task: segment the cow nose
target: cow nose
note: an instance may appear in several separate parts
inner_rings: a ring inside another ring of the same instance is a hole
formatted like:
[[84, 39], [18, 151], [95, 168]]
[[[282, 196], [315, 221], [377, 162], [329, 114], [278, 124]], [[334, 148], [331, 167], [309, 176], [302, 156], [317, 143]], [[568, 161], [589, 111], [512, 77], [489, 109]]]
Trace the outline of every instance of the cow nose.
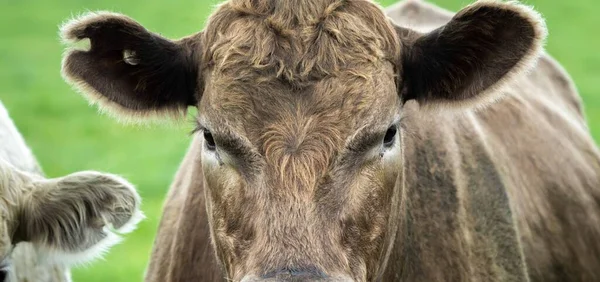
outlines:
[[263, 276], [263, 278], [270, 279], [276, 279], [276, 281], [287, 281], [291, 282], [310, 281], [319, 281], [327, 277], [323, 273], [318, 271], [300, 270], [281, 270], [271, 274]]
[[313, 270], [286, 270], [275, 271], [260, 277], [254, 276], [247, 276], [242, 279], [241, 282], [318, 282], [352, 282], [353, 280], [346, 276], [340, 276], [330, 277], [326, 275], [322, 272]]

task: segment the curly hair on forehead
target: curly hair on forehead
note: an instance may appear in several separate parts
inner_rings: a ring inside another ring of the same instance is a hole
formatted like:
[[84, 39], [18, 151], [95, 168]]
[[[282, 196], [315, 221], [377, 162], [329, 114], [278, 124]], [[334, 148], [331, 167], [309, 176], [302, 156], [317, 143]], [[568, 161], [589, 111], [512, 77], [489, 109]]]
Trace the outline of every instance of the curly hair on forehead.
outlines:
[[232, 0], [221, 5], [210, 19], [204, 34], [204, 62], [214, 67], [217, 73], [222, 73], [240, 82], [281, 80], [296, 85], [301, 85], [352, 69], [356, 75], [368, 76], [355, 71], [368, 64], [376, 65], [395, 58], [399, 52], [398, 40], [393, 28], [381, 10], [375, 3], [365, 0], [299, 0], [283, 1], [261, 0]]

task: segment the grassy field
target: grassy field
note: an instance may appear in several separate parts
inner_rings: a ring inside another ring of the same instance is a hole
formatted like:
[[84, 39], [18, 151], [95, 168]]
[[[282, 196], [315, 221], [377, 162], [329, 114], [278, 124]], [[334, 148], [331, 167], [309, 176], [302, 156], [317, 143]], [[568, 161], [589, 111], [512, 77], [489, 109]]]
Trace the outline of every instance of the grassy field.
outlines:
[[[74, 281], [140, 281], [146, 266], [159, 219], [162, 202], [174, 174], [190, 140], [191, 122], [147, 127], [122, 125], [107, 116], [98, 114], [95, 108], [91, 107], [62, 80], [59, 71], [63, 48], [58, 39], [58, 25], [66, 19], [89, 10], [109, 10], [128, 14], [150, 29], [170, 38], [177, 38], [200, 30], [217, 0], [182, 0], [176, 1], [142, 0], [64, 0], [58, 1], [36, 0], [0, 0], [0, 98], [6, 106], [48, 175], [54, 177], [80, 170], [93, 169], [121, 174], [137, 185], [144, 199], [144, 210], [148, 218], [124, 243], [114, 248], [104, 260], [74, 271]], [[600, 38], [596, 35], [600, 22], [600, 7], [595, 0], [537, 0], [528, 2], [536, 7], [547, 19], [550, 33], [547, 50], [562, 63], [574, 78], [585, 101], [587, 116], [596, 140], [600, 139]], [[454, 10], [470, 2], [465, 0], [437, 0], [438, 5]], [[395, 1], [387, 0], [381, 3], [387, 5]]]

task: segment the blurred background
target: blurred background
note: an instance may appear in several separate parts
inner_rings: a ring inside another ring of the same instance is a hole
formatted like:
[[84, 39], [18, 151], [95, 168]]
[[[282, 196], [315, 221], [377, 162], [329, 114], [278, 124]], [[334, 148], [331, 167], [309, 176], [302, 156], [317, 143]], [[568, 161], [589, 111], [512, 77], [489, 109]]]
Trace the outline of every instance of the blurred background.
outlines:
[[[138, 230], [126, 237], [125, 242], [112, 249], [105, 259], [73, 271], [73, 281], [141, 281], [149, 256], [160, 216], [162, 203], [174, 175], [191, 139], [188, 133], [193, 128], [192, 117], [180, 123], [145, 126], [123, 125], [105, 115], [100, 114], [66, 84], [60, 76], [60, 64], [63, 48], [58, 37], [58, 26], [64, 21], [85, 11], [106, 10], [127, 14], [151, 30], [169, 38], [177, 38], [200, 31], [218, 0], [59, 0], [0, 0], [0, 97], [48, 176], [55, 177], [81, 170], [93, 169], [121, 174], [137, 186], [144, 200], [143, 209], [147, 217]], [[549, 29], [548, 52], [560, 61], [574, 79], [584, 100], [588, 120], [595, 139], [600, 142], [600, 40], [597, 34], [600, 23], [600, 7], [595, 0], [527, 0], [546, 18]], [[454, 11], [471, 2], [467, 0], [437, 0], [432, 2]], [[394, 0], [379, 1], [384, 6], [394, 3]]]

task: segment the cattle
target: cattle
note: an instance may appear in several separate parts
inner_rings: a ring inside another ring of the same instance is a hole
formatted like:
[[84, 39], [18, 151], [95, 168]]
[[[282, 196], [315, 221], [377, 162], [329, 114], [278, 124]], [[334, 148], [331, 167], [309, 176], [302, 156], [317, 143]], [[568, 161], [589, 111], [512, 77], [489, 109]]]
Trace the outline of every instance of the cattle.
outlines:
[[141, 200], [133, 185], [119, 176], [95, 171], [83, 171], [52, 179], [46, 178], [31, 151], [28, 147], [3, 106], [0, 102], [0, 282], [52, 282], [71, 281], [69, 267], [89, 262], [101, 256], [121, 240], [117, 234], [131, 232], [143, 217], [140, 207]]
[[66, 42], [89, 40], [89, 49], [70, 48], [63, 57], [62, 75], [91, 101], [126, 121], [184, 116], [189, 106], [198, 108], [196, 133], [168, 194], [145, 281], [600, 281], [600, 153], [589, 132], [579, 94], [567, 72], [543, 49], [547, 32], [544, 20], [535, 10], [518, 2], [478, 1], [454, 14], [422, 1], [408, 0], [385, 10], [368, 0], [228, 0], [217, 7], [203, 30], [178, 40], [170, 40], [151, 32], [126, 15], [104, 12], [90, 13], [67, 23], [60, 31]]

